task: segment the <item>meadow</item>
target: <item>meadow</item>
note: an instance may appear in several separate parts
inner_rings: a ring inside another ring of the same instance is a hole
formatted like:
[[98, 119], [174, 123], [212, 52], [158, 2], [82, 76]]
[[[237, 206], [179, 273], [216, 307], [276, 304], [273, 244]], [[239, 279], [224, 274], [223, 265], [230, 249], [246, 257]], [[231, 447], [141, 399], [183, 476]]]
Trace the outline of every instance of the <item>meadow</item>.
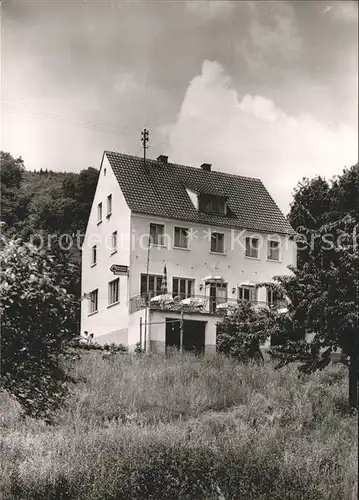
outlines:
[[53, 427], [29, 418], [22, 418], [17, 404], [4, 394], [0, 394], [0, 498], [6, 500], [194, 499], [293, 500], [349, 500], [357, 498], [357, 417], [350, 413], [347, 406], [347, 369], [341, 365], [333, 365], [300, 381], [294, 364], [277, 371], [269, 360], [264, 366], [239, 364], [220, 355], [199, 358], [189, 355], [132, 355], [119, 353], [105, 360], [99, 352], [87, 352], [73, 366], [73, 373], [80, 381], [75, 385], [67, 407], [57, 414]]

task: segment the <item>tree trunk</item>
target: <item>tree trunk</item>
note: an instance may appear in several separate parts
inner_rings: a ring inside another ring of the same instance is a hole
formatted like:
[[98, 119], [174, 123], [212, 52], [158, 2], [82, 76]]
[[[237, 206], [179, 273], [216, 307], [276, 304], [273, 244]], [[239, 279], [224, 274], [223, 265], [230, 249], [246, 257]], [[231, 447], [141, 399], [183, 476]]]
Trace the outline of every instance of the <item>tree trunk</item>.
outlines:
[[349, 404], [351, 408], [358, 409], [358, 395], [359, 373], [359, 359], [358, 346], [358, 342], [355, 342], [351, 350], [349, 364]]

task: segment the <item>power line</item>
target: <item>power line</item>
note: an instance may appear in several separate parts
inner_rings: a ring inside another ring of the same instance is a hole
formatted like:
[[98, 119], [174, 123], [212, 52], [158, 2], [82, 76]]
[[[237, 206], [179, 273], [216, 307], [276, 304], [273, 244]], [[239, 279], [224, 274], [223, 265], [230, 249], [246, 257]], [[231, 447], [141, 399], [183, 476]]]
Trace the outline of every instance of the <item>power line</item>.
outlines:
[[[34, 108], [24, 103], [15, 103], [8, 101], [2, 101], [1, 103], [5, 108], [5, 112], [16, 115], [21, 116], [25, 114], [34, 119], [49, 119], [63, 123], [69, 123], [77, 127], [91, 130], [100, 133], [113, 134], [127, 136], [131, 135], [135, 137], [136, 133], [133, 128], [125, 127], [119, 125], [114, 122], [99, 120], [94, 121], [89, 119], [83, 118], [79, 115], [72, 115], [63, 113], [56, 111], [51, 111], [38, 108]], [[158, 148], [163, 148], [167, 143], [166, 139], [159, 134], [153, 145]]]
[[63, 113], [56, 111], [51, 111], [32, 107], [24, 103], [16, 103], [8, 101], [2, 101], [2, 105], [5, 107], [5, 111], [14, 114], [21, 115], [26, 114], [33, 118], [50, 119], [65, 123], [72, 123], [73, 125], [91, 129], [95, 131], [110, 133], [124, 132], [123, 133], [129, 132], [134, 134], [134, 130], [128, 127], [120, 126], [114, 122], [99, 120], [96, 121], [84, 118], [79, 115], [72, 115]]

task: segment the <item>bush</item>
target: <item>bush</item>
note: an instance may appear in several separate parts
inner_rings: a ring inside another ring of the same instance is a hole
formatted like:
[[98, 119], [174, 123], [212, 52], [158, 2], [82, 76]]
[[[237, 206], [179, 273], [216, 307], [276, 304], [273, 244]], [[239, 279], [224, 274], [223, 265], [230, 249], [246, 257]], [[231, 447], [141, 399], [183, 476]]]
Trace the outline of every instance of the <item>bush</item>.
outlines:
[[254, 359], [263, 361], [263, 357], [260, 350], [260, 345], [264, 343], [269, 335], [274, 323], [274, 316], [268, 308], [255, 306], [247, 301], [243, 301], [236, 305], [235, 309], [229, 311], [224, 317], [222, 322], [218, 323], [217, 330], [217, 343], [218, 351], [231, 356], [243, 362]]
[[123, 352], [128, 352], [128, 348], [122, 344], [118, 344], [112, 343], [110, 344], [106, 343], [102, 345], [95, 342], [85, 342], [80, 338], [76, 338], [71, 344], [72, 348], [88, 351], [94, 350], [95, 351], [108, 351], [112, 353]]
[[74, 337], [74, 330], [76, 303], [74, 297], [58, 284], [56, 265], [52, 258], [47, 256], [30, 245], [24, 244], [19, 240], [10, 240], [0, 248], [0, 258], [1, 280], [0, 286], [1, 336], [1, 388], [9, 392], [21, 404], [25, 414], [51, 421], [51, 414], [63, 405], [68, 391], [68, 384], [72, 380], [64, 363], [65, 359], [69, 354], [69, 341]]

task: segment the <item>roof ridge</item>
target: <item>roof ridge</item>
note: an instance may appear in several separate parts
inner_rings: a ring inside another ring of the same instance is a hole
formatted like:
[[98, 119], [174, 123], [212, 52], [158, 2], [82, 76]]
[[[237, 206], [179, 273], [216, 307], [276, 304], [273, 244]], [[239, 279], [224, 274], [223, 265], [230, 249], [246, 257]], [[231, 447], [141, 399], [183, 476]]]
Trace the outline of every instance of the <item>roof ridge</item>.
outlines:
[[[208, 172], [204, 171], [199, 167], [195, 167], [191, 165], [186, 165], [172, 162], [168, 162], [167, 165], [171, 165], [176, 167], [192, 169], [198, 171], [207, 172], [208, 174], [213, 173], [217, 173], [229, 177], [240, 178], [258, 181], [263, 184], [262, 180], [257, 177], [253, 177], [244, 175], [225, 172], [217, 170], [212, 170]], [[124, 157], [133, 158], [140, 160], [143, 160], [143, 157], [136, 155], [132, 155], [118, 152], [114, 151], [106, 150], [104, 152], [105, 154], [109, 153]], [[146, 158], [146, 160], [151, 162], [158, 163], [157, 159], [150, 158]]]

